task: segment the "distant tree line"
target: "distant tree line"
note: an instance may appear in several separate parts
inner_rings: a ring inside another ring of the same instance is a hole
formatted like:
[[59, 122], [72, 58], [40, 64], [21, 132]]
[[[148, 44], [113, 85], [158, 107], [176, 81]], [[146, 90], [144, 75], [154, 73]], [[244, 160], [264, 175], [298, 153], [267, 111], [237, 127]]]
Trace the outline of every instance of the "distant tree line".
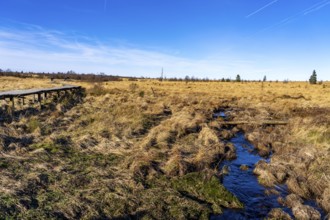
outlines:
[[[40, 72], [33, 72], [13, 71], [9, 69], [4, 70], [0, 68], [0, 76], [10, 76], [24, 78], [32, 77], [35, 78], [48, 78], [52, 80], [56, 79], [69, 80], [76, 80], [92, 82], [122, 81], [125, 78], [130, 81], [134, 81], [148, 79], [154, 79], [156, 78], [141, 77], [125, 77], [110, 75], [103, 73], [96, 74], [94, 73], [77, 73], [72, 70], [65, 72], [50, 73]], [[267, 78], [265, 74], [262, 80], [243, 80], [238, 73], [235, 79], [228, 78], [214, 79], [210, 79], [206, 77], [204, 78], [200, 78], [192, 76], [188, 76], [188, 75], [183, 78], [174, 77], [170, 78], [163, 78], [163, 76], [157, 79], [160, 81], [179, 81], [177, 82], [183, 81], [187, 83], [190, 82], [266, 82]], [[317, 84], [317, 77], [315, 69], [309, 79], [309, 84]], [[286, 79], [281, 82], [288, 83], [290, 80]], [[275, 82], [279, 82], [277, 79]], [[273, 82], [269, 80], [268, 82]]]
[[80, 74], [76, 73], [72, 70], [65, 73], [61, 72], [54, 73], [34, 72], [25, 72], [11, 71], [10, 69], [4, 70], [0, 69], [0, 76], [10, 76], [24, 78], [28, 78], [32, 77], [37, 78], [48, 78], [52, 80], [56, 79], [69, 80], [78, 80], [92, 82], [99, 82], [114, 81], [118, 81], [122, 80], [122, 77], [110, 75], [107, 75], [103, 73], [98, 74], [90, 73], [84, 74]]
[[[9, 76], [23, 78], [48, 78], [52, 80], [56, 79], [67, 80], [76, 80], [92, 82], [98, 82], [117, 81], [121, 81], [125, 78], [131, 81], [135, 81], [147, 79], [154, 79], [156, 78], [143, 77], [123, 77], [119, 76], [107, 75], [104, 73], [97, 74], [91, 73], [77, 73], [71, 70], [66, 72], [67, 73], [61, 72], [54, 73], [37, 72], [33, 72], [13, 71], [9, 69], [4, 70], [0, 69], [0, 76]], [[168, 78], [157, 78], [160, 81], [178, 81], [178, 82], [182, 81], [187, 83], [190, 82], [261, 82], [261, 80], [242, 80], [239, 74], [236, 78], [237, 79], [225, 78], [218, 79], [200, 78], [188, 75], [183, 78], [176, 77]]]

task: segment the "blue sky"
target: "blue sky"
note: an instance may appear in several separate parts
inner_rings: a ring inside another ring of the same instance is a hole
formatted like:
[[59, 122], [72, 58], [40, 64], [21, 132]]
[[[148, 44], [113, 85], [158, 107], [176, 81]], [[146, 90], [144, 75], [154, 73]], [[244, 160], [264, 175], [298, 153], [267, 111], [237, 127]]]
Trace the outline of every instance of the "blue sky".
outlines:
[[166, 77], [182, 77], [186, 75], [204, 78], [234, 78], [239, 73], [243, 79], [262, 79], [265, 74], [270, 80], [307, 80], [315, 68], [319, 79], [330, 80], [330, 0], [52, 0], [0, 0], [0, 68], [16, 70], [52, 72], [73, 70], [77, 72], [87, 73], [92, 72], [128, 76], [137, 76], [158, 77], [163, 66]]

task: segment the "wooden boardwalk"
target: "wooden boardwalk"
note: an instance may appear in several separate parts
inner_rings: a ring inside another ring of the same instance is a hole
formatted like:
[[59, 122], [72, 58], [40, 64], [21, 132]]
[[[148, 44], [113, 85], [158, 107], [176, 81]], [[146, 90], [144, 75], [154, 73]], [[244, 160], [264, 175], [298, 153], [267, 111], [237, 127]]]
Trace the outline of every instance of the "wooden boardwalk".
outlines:
[[35, 89], [20, 90], [16, 90], [0, 92], [0, 100], [2, 100], [8, 98], [23, 97], [36, 94], [45, 94], [55, 92], [66, 91], [70, 91], [82, 88], [79, 86], [65, 85], [67, 86], [49, 88]]
[[[3, 106], [7, 105], [7, 100], [8, 98], [11, 103], [11, 112], [13, 113], [15, 110], [15, 98], [17, 98], [21, 104], [25, 105], [25, 98], [28, 96], [32, 96], [33, 94], [33, 102], [39, 102], [41, 106], [41, 102], [43, 99], [47, 99], [48, 95], [50, 95], [53, 93], [57, 93], [57, 96], [60, 96], [61, 92], [72, 92], [76, 91], [81, 90], [81, 86], [65, 85], [61, 87], [46, 88], [36, 89], [18, 90], [6, 91], [0, 92], [0, 100], [3, 100], [4, 104]], [[34, 97], [37, 96], [37, 99]]]

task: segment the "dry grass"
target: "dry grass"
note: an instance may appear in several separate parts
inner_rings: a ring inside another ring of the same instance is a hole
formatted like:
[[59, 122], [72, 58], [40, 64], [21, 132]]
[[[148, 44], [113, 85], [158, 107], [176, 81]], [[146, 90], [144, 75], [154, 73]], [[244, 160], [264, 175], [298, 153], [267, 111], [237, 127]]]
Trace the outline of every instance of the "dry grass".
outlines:
[[[229, 193], [216, 181], [217, 166], [223, 159], [231, 159], [235, 157], [235, 148], [229, 143], [224, 142], [239, 130], [244, 130], [249, 140], [255, 144], [261, 154], [266, 156], [273, 151], [273, 156], [269, 165], [259, 166], [256, 171], [267, 186], [284, 181], [302, 197], [315, 196], [323, 207], [329, 212], [329, 204], [330, 168], [328, 164], [330, 144], [329, 132], [330, 84], [312, 85], [303, 82], [281, 83], [272, 83], [168, 82], [145, 80], [133, 82], [127, 81], [92, 84], [84, 82], [69, 82], [85, 87], [88, 92], [84, 102], [64, 112], [59, 108], [1, 126], [0, 139], [1, 152], [5, 155], [0, 157], [1, 182], [0, 189], [2, 196], [0, 207], [5, 216], [36, 218], [131, 218], [162, 219], [207, 218], [210, 213], [221, 212], [221, 207], [241, 207], [240, 203]], [[230, 119], [255, 121], [268, 120], [289, 120], [288, 126], [273, 126], [242, 125], [230, 131], [212, 118], [215, 109], [226, 109]], [[32, 79], [0, 78], [0, 90], [37, 87], [51, 87], [47, 80]], [[210, 195], [217, 194], [219, 198]]]
[[50, 88], [52, 87], [61, 86], [63, 82], [63, 84], [69, 84], [68, 82], [56, 80], [54, 81], [50, 81], [50, 79], [41, 79], [27, 78], [7, 77], [0, 77], [0, 91], [15, 90], [27, 89], [38, 88]]

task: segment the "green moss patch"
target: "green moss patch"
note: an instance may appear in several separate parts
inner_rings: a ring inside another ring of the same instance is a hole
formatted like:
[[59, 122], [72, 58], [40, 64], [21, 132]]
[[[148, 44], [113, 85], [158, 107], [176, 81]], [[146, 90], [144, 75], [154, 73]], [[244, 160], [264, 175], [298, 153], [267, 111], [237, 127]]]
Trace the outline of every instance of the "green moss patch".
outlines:
[[177, 219], [209, 219], [210, 214], [222, 214], [222, 207], [229, 208], [243, 208], [243, 204], [219, 182], [218, 178], [214, 176], [207, 178], [202, 172], [193, 172], [181, 177], [177, 177], [171, 178], [160, 175], [148, 180], [148, 184], [149, 190], [141, 192], [142, 194], [143, 201], [148, 202], [146, 209], [149, 217], [159, 219], [165, 219], [159, 216], [166, 214], [166, 218]]
[[213, 213], [221, 213], [222, 211], [221, 207], [232, 208], [243, 208], [243, 204], [231, 193], [227, 190], [225, 188], [214, 175], [209, 179], [205, 179], [201, 173], [190, 173], [182, 177], [176, 178], [172, 181], [172, 186], [184, 195], [190, 198], [202, 201], [211, 205]]

